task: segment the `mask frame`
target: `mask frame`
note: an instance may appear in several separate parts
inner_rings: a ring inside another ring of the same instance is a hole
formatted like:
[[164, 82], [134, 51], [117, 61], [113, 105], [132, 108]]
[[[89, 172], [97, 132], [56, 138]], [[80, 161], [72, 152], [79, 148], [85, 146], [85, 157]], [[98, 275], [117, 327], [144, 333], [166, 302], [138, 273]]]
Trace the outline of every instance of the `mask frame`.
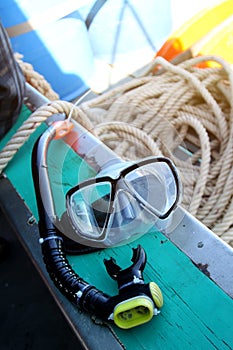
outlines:
[[[109, 227], [109, 224], [114, 211], [114, 203], [119, 187], [123, 188], [135, 198], [143, 209], [162, 220], [168, 218], [169, 216], [176, 207], [179, 201], [180, 193], [180, 183], [179, 176], [175, 167], [171, 160], [165, 157], [149, 157], [138, 161], [130, 165], [126, 162], [125, 168], [121, 169], [114, 178], [109, 175], [95, 177], [82, 182], [69, 190], [66, 195], [66, 206], [68, 215], [72, 225], [73, 229], [78, 235], [82, 234], [81, 230], [78, 229], [77, 220], [77, 216], [74, 212], [73, 207], [73, 197], [78, 193], [92, 186], [98, 187], [98, 184], [102, 184], [106, 183], [110, 184], [111, 191], [110, 192], [109, 204], [105, 219], [103, 224], [102, 231], [98, 237], [98, 241], [102, 241], [106, 238]], [[172, 175], [176, 191], [175, 195], [175, 199], [166, 211], [162, 213], [157, 210], [138, 194], [127, 179], [127, 175], [147, 165], [158, 164], [166, 164]], [[111, 167], [109, 167], [109, 173], [111, 173]]]

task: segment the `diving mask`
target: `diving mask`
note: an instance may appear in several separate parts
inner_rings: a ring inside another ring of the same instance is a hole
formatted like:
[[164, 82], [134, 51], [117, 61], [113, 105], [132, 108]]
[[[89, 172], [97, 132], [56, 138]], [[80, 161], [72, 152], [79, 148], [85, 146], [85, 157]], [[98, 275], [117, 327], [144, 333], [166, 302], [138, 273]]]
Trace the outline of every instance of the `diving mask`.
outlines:
[[77, 236], [85, 244], [111, 246], [130, 240], [135, 239], [146, 232], [154, 226], [156, 220], [161, 219], [166, 219], [175, 207], [179, 197], [179, 183], [177, 174], [173, 165], [169, 159], [162, 157], [151, 157], [131, 164], [125, 163], [116, 164], [108, 168], [104, 171], [105, 175], [100, 172], [95, 178], [85, 181], [68, 191], [67, 196], [67, 212]]
[[[74, 128], [77, 139], [72, 145], [78, 145], [79, 153], [83, 146], [84, 138], [86, 143], [93, 146], [85, 155], [85, 159], [95, 158], [95, 163], [99, 163], [99, 170], [96, 176], [80, 183], [68, 191], [66, 195], [66, 212], [62, 219], [56, 222], [61, 232], [76, 242], [89, 246], [103, 248], [131, 241], [146, 233], [159, 221], [167, 219], [178, 204], [180, 193], [180, 182], [176, 168], [168, 158], [162, 157], [151, 157], [135, 162], [125, 162], [119, 158], [107, 147], [86, 130], [72, 121], [73, 126], [70, 130], [74, 133]], [[51, 204], [52, 195], [48, 177], [46, 155], [48, 144], [54, 137], [58, 138], [58, 127], [62, 138], [67, 141], [66, 135], [71, 131], [61, 132], [61, 124], [54, 123], [40, 140], [44, 156], [40, 167], [43, 187], [42, 194], [46, 192], [45, 199], [49, 198]], [[52, 204], [46, 206], [51, 216], [57, 221]], [[104, 153], [104, 162], [102, 165], [97, 156]]]

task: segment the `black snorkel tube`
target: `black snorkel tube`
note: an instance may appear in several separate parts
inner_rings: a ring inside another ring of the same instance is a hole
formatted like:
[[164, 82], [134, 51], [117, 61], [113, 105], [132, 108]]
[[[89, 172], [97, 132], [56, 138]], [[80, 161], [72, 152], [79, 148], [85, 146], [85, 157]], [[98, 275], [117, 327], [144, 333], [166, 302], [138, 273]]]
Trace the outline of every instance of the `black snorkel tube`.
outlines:
[[[132, 265], [126, 269], [122, 269], [118, 266], [113, 258], [104, 261], [108, 273], [113, 279], [117, 281], [119, 293], [115, 296], [109, 296], [83, 280], [72, 268], [67, 260], [63, 241], [62, 234], [55, 224], [56, 220], [48, 174], [47, 155], [48, 146], [59, 128], [54, 123], [40, 136], [33, 149], [32, 162], [32, 171], [38, 209], [39, 219], [38, 226], [39, 224], [40, 241], [44, 262], [48, 272], [55, 285], [70, 301], [81, 309], [95, 315], [105, 321], [112, 320], [121, 328], [126, 329], [142, 324], [151, 320], [154, 315], [158, 314], [163, 304], [163, 299], [162, 294], [158, 286], [153, 282], [145, 284], [143, 277], [143, 271], [146, 264], [146, 255], [144, 249], [140, 246], [133, 250]], [[64, 132], [64, 125], [61, 127], [64, 134], [69, 132], [71, 123], [67, 121], [59, 123], [66, 123], [67, 131]]]

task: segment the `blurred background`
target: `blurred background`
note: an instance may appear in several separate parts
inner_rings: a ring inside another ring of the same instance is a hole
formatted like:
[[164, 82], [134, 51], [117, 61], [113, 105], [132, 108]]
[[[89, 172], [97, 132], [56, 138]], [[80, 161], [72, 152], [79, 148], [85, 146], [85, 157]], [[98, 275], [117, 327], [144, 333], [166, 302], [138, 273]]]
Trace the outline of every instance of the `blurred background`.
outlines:
[[33, 65], [34, 69], [44, 76], [61, 98], [69, 101], [80, 95], [90, 87], [96, 92], [100, 92], [108, 88], [113, 84], [151, 61], [156, 53], [169, 36], [173, 32], [202, 9], [220, 1], [208, 0], [202, 1], [166, 0], [162, 1], [158, 0], [51, 0], [8, 0], [0, 3], [0, 17], [9, 34], [14, 51], [23, 55], [23, 59]]

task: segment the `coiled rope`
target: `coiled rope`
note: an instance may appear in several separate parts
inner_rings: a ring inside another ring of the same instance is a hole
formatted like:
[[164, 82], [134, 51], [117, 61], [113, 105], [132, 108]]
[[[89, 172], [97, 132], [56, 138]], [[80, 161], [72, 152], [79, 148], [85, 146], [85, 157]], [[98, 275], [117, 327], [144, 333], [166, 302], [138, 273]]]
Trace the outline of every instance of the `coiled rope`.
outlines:
[[[68, 116], [72, 109], [72, 117], [90, 130], [120, 156], [126, 159], [138, 159], [145, 156], [162, 154], [171, 158], [179, 169], [182, 177], [184, 192], [182, 206], [199, 219], [226, 242], [233, 246], [233, 113], [233, 71], [229, 64], [219, 57], [213, 56], [201, 56], [186, 61], [176, 66], [158, 56], [144, 76], [132, 80], [90, 101], [81, 104], [79, 108], [67, 102], [57, 101], [41, 107], [31, 115], [14, 136], [0, 154], [0, 171], [2, 171], [8, 162], [38, 125], [54, 113], [64, 113]], [[213, 68], [199, 68], [198, 64], [205, 61], [213, 61], [219, 65]], [[163, 67], [164, 74], [154, 75], [155, 66]]]

